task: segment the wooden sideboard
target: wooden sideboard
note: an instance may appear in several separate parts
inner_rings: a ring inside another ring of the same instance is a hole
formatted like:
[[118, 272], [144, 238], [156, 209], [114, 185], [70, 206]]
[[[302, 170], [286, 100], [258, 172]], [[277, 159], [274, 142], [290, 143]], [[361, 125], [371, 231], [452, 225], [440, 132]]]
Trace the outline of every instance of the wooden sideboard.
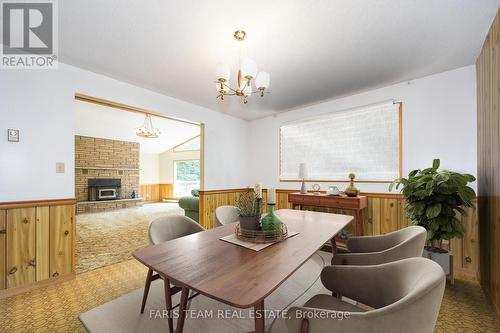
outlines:
[[288, 200], [292, 205], [293, 209], [299, 208], [300, 209], [305, 206], [322, 207], [351, 210], [353, 213], [354, 219], [352, 227], [354, 236], [363, 236], [363, 209], [367, 207], [367, 203], [368, 201], [366, 196], [349, 197], [345, 195], [335, 196], [330, 196], [320, 193], [321, 194], [308, 193], [304, 194], [298, 193], [290, 193], [288, 196]]
[[75, 245], [76, 240], [75, 199], [64, 199], [62, 200], [55, 200], [24, 202], [0, 203], [0, 298], [6, 297], [16, 293], [16, 291], [24, 291], [29, 286], [33, 286], [40, 282], [69, 275], [75, 272]]

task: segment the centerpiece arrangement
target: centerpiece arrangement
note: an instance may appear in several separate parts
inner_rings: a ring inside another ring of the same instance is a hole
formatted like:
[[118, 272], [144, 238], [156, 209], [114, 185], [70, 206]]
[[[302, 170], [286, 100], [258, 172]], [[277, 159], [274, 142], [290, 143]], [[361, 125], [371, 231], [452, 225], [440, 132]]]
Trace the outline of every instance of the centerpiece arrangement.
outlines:
[[282, 223], [279, 217], [275, 213], [276, 189], [268, 189], [268, 212], [261, 220], [262, 212], [262, 188], [260, 184], [257, 184], [253, 191], [243, 192], [238, 198], [237, 203], [240, 213], [240, 222], [236, 228], [236, 235], [238, 239], [256, 243], [262, 243], [275, 242], [283, 240], [287, 237], [288, 233], [286, 225]]

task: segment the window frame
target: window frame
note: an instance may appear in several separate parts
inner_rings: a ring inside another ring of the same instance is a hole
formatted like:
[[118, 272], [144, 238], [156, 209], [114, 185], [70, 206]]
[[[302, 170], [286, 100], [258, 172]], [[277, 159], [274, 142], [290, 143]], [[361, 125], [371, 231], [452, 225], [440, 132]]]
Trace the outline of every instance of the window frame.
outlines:
[[173, 178], [172, 185], [172, 196], [175, 198], [181, 198], [174, 195], [175, 192], [176, 176], [176, 162], [198, 161], [200, 162], [200, 180], [199, 178], [200, 186], [201, 189], [201, 157], [199, 158], [187, 158], [173, 159], [172, 162], [173, 168], [172, 166], [173, 175], [172, 180]]
[[[348, 179], [346, 173], [346, 179], [341, 180], [335, 179], [307, 179], [303, 180], [298, 178], [296, 179], [285, 179], [281, 177], [282, 173], [282, 132], [283, 123], [279, 128], [278, 138], [279, 142], [279, 163], [278, 176], [279, 182], [314, 182], [318, 183], [333, 182], [347, 182], [351, 181]], [[394, 104], [398, 104], [398, 169], [399, 177], [402, 177], [402, 168], [403, 146], [402, 148], [403, 140], [403, 126], [402, 122], [403, 112], [403, 102], [393, 102]], [[361, 183], [384, 183], [388, 184], [392, 183], [392, 180], [356, 180], [355, 178], [354, 182]], [[311, 117], [303, 118], [304, 120], [313, 118], [317, 118], [323, 116], [327, 116], [329, 113], [323, 114], [317, 117]], [[371, 105], [366, 105], [367, 108]], [[350, 109], [346, 109], [346, 111]]]

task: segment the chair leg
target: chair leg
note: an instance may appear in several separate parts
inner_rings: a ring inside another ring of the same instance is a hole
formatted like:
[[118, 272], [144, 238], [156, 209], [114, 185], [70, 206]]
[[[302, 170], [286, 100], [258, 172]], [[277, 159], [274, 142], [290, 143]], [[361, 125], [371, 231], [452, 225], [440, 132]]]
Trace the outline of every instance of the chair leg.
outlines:
[[152, 279], [153, 274], [153, 270], [151, 269], [148, 270], [148, 271], [146, 280], [145, 285], [143, 297], [141, 309], [140, 313], [143, 314], [144, 312], [145, 307], [149, 291]]
[[303, 319], [301, 325], [301, 329], [300, 333], [308, 333], [309, 329], [309, 323], [308, 319]]

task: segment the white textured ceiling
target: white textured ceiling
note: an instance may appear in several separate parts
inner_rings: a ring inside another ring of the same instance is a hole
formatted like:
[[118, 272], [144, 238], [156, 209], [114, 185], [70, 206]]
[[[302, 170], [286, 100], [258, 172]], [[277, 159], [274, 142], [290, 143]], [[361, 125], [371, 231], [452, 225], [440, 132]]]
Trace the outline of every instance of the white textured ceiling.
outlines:
[[140, 142], [140, 153], [149, 153], [158, 154], [170, 149], [179, 144], [200, 134], [200, 130], [199, 126], [168, 119], [154, 116], [152, 116], [153, 126], [159, 129], [161, 132], [160, 138], [144, 138], [138, 137], [135, 133], [136, 128], [142, 126], [145, 116], [139, 113], [130, 112], [85, 102], [79, 101], [75, 101], [75, 135], [89, 136], [123, 141], [136, 142]]
[[[489, 27], [498, 9], [500, 0], [377, 0], [287, 0], [221, 1], [183, 0], [175, 1], [153, 0], [148, 1], [118, 0], [73, 0], [59, 1], [60, 33], [59, 47], [61, 61], [157, 91], [173, 97], [246, 119], [251, 119], [313, 103], [464, 66], [475, 62]], [[244, 53], [257, 62], [259, 68], [271, 74], [271, 94], [262, 99], [253, 96], [246, 107], [232, 97], [222, 103], [215, 100], [214, 67], [220, 62], [235, 64], [238, 56], [238, 44], [231, 38], [235, 29], [244, 29], [248, 33]]]

